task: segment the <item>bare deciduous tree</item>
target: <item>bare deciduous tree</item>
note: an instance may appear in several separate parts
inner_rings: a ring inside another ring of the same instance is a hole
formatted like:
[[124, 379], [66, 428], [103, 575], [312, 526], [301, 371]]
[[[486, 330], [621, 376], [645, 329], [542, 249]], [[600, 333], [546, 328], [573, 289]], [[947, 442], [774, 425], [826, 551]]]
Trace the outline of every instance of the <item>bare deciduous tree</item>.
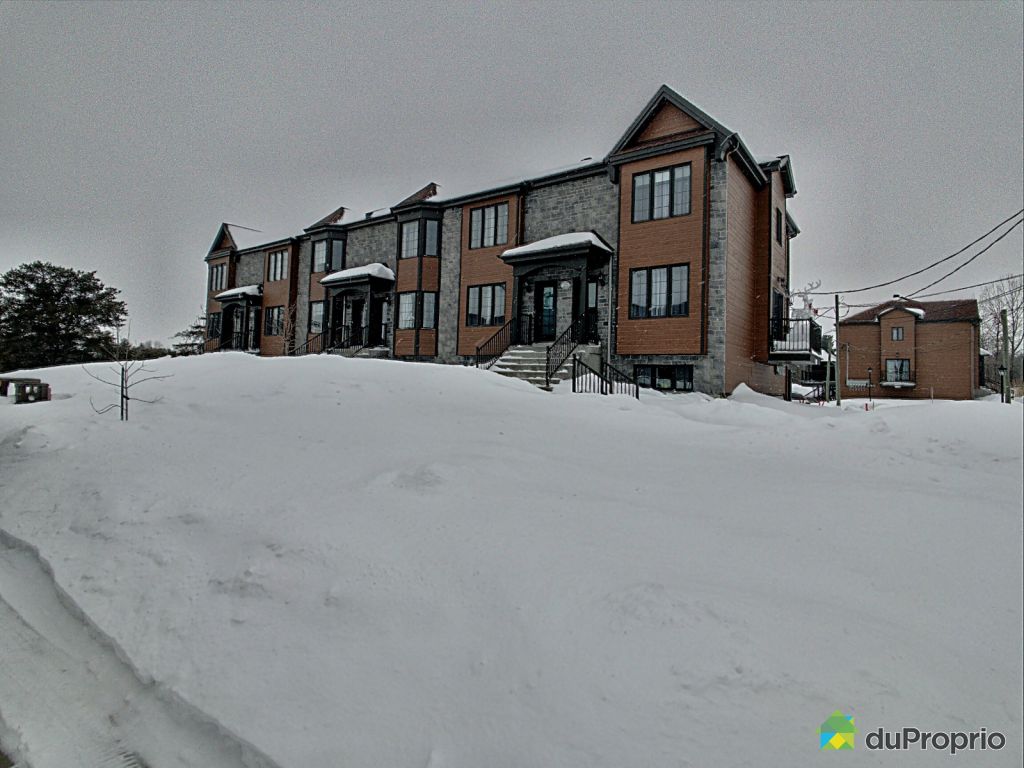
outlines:
[[120, 421], [128, 421], [129, 401], [136, 401], [149, 404], [157, 403], [163, 398], [147, 399], [131, 395], [131, 389], [146, 382], [170, 378], [172, 375], [157, 375], [155, 370], [147, 367], [143, 361], [136, 358], [128, 336], [121, 340], [119, 327], [114, 346], [104, 348], [114, 362], [109, 368], [117, 380], [111, 381], [90, 371], [83, 364], [83, 370], [92, 378], [104, 384], [118, 389], [119, 402], [110, 404], [98, 409], [90, 398], [90, 405], [97, 414], [104, 414], [119, 407]]
[[998, 282], [986, 287], [979, 300], [979, 308], [982, 324], [982, 344], [994, 355], [989, 360], [988, 365], [994, 368], [1001, 365], [1002, 333], [1000, 314], [1002, 309], [1006, 309], [1008, 316], [1008, 330], [1007, 337], [1009, 341], [1011, 380], [1017, 384], [1022, 380], [1021, 363], [1021, 356], [1024, 346], [1024, 278], [1008, 276]]

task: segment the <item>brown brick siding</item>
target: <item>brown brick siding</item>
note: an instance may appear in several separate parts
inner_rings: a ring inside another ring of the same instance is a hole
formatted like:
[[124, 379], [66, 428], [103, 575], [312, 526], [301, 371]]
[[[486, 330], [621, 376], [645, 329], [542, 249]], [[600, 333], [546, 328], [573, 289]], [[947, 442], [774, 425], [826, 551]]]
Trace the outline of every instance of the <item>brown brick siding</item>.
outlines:
[[[513, 268], [500, 260], [500, 254], [518, 243], [520, 222], [518, 196], [502, 196], [464, 206], [462, 212], [462, 224], [460, 282], [458, 354], [464, 356], [474, 355], [477, 344], [489, 339], [499, 328], [495, 326], [477, 327], [466, 327], [467, 290], [469, 286], [498, 283], [505, 283], [505, 320], [512, 318], [512, 286]], [[509, 203], [508, 243], [491, 247], [470, 249], [469, 244], [470, 211], [475, 208], [504, 202]]]
[[[706, 203], [705, 168], [705, 149], [702, 147], [669, 154], [624, 165], [621, 171], [620, 193], [620, 225], [618, 279], [618, 303], [619, 309], [616, 352], [621, 355], [665, 354], [702, 354], [702, 319], [703, 308], [702, 295], [704, 240], [704, 208]], [[630, 290], [630, 270], [637, 268], [689, 263], [689, 317], [629, 320]], [[632, 224], [632, 179], [634, 174], [679, 164], [691, 162], [691, 211], [689, 215]]]
[[[298, 247], [294, 245], [270, 248], [263, 254], [263, 294], [260, 324], [261, 337], [260, 346], [260, 354], [264, 356], [279, 356], [284, 354], [286, 337], [290, 332], [302, 339], [304, 332], [294, 328], [295, 316], [296, 281], [298, 272]], [[265, 314], [262, 310], [276, 306], [284, 306], [285, 333], [277, 336], [266, 336], [264, 324]], [[285, 280], [268, 281], [269, 255], [282, 250], [288, 251], [288, 275]], [[292, 329], [287, 327], [290, 322]]]

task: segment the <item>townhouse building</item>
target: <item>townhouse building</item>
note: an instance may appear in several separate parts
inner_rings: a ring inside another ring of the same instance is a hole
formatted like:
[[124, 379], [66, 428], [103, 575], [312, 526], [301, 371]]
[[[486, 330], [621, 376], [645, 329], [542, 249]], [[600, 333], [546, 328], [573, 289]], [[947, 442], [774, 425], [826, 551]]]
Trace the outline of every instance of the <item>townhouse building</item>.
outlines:
[[837, 330], [840, 376], [843, 397], [904, 398], [972, 399], [984, 384], [982, 357], [985, 353], [980, 343], [980, 317], [976, 300], [917, 301], [904, 299], [895, 299], [851, 315], [839, 322]]
[[740, 137], [668, 87], [662, 85], [603, 159], [584, 161], [540, 175], [453, 195], [433, 182], [382, 210], [358, 213], [343, 206], [298, 233], [274, 234], [222, 223], [208, 253], [208, 350], [241, 349], [265, 355], [332, 353], [456, 364], [478, 364], [547, 384], [557, 378], [570, 354], [580, 349], [646, 387], [725, 394], [742, 382], [767, 394], [786, 395], [791, 367], [814, 363], [820, 350], [821, 331], [813, 319], [789, 316], [790, 243], [800, 232], [786, 204], [797, 193], [789, 155], [757, 161]]

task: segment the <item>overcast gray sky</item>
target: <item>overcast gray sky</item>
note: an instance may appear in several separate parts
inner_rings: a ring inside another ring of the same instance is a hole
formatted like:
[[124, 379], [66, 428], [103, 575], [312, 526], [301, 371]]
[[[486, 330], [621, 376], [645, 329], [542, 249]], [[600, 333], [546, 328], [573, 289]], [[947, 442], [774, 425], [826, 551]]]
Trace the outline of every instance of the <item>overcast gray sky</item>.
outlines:
[[[461, 187], [604, 155], [661, 83], [665, 82], [742, 136], [756, 156], [791, 153], [799, 192], [790, 207], [803, 231], [793, 246], [793, 285], [820, 279], [824, 289], [852, 288], [902, 273], [949, 254], [1024, 205], [1022, 3], [791, 4], [510, 2], [491, 3], [140, 4], [0, 3], [0, 271], [37, 258], [92, 271], [124, 292], [137, 340], [165, 339], [197, 315], [204, 295], [204, 257], [221, 220], [296, 233], [340, 205], [368, 209], [396, 202], [429, 181]], [[1021, 271], [1021, 229], [940, 287], [956, 287]], [[909, 292], [927, 283], [931, 272], [896, 287]], [[893, 289], [880, 289], [866, 298], [888, 299]]]

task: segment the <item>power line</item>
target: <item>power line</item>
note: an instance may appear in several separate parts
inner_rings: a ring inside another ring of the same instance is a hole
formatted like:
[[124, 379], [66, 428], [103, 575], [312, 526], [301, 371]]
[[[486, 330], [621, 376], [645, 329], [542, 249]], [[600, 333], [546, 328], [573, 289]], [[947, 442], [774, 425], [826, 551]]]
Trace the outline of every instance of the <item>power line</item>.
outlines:
[[[987, 232], [959, 250], [920, 269], [889, 281], [862, 288], [843, 290], [808, 292], [807, 295], [828, 295], [838, 293], [846, 294], [863, 292], [891, 285], [924, 272], [956, 257], [983, 240], [1010, 221], [1024, 213], [1024, 209], [1021, 209], [998, 224]], [[1013, 226], [1021, 224], [1019, 222]]]
[[962, 287], [955, 289], [948, 289], [941, 291], [920, 295], [919, 298], [923, 298], [966, 290], [970, 289], [995, 284], [1007, 280], [1011, 280], [1020, 278], [1024, 278], [1024, 273], [1020, 274], [1012, 275], [997, 279]]
[[918, 293], [936, 285], [951, 276], [971, 263], [990, 249], [1007, 236], [1017, 227], [1024, 223], [1024, 219], [1020, 219], [1007, 230], [991, 243], [969, 259], [942, 277], [938, 279], [918, 290], [909, 294], [907, 298], [912, 297]]

